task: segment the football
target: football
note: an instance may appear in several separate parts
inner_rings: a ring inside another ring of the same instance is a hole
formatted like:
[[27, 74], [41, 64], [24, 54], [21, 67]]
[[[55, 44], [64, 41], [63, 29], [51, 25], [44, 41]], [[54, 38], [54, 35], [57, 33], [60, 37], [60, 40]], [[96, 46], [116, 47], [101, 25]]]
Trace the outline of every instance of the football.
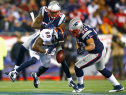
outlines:
[[56, 59], [58, 63], [61, 63], [65, 58], [65, 54], [63, 50], [62, 50], [58, 51], [58, 52], [56, 56]]

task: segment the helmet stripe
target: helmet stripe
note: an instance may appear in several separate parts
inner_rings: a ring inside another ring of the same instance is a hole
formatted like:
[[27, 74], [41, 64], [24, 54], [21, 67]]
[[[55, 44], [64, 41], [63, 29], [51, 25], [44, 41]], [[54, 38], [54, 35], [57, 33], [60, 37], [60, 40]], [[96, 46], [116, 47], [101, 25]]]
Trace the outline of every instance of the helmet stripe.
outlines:
[[55, 29], [57, 33], [58, 35], [58, 30], [56, 29]]

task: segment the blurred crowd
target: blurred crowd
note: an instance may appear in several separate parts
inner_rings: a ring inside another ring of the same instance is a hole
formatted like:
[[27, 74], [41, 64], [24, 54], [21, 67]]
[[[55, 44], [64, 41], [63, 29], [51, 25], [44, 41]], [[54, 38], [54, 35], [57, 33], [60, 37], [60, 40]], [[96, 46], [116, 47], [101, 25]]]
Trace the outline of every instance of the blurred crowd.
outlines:
[[[122, 33], [126, 33], [126, 0], [56, 0], [61, 4], [62, 10], [62, 11], [66, 16], [66, 23], [69, 24], [67, 23], [71, 20], [70, 19], [77, 17], [81, 19], [84, 23], [88, 24], [94, 28], [96, 29], [99, 34], [112, 34], [113, 26], [115, 29], [116, 27], [118, 31]], [[38, 16], [39, 10], [42, 6], [47, 6], [50, 1], [53, 1], [51, 0], [1, 0], [0, 3], [0, 32], [16, 32], [16, 31], [25, 33], [28, 32], [35, 32], [35, 31], [32, 27], [31, 29], [32, 20], [29, 13], [32, 12], [33, 12], [36, 18], [37, 14]], [[68, 30], [68, 26], [67, 24], [66, 27]]]

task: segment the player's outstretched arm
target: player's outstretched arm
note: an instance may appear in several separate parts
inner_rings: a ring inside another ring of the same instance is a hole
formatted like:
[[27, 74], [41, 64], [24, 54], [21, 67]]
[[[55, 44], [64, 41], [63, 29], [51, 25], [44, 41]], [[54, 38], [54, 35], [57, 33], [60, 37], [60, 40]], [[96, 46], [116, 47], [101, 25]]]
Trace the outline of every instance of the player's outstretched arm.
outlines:
[[95, 49], [95, 44], [93, 38], [89, 38], [91, 39], [86, 40], [87, 46], [85, 47], [85, 51], [91, 51]]
[[41, 53], [45, 53], [47, 52], [43, 49], [42, 49], [41, 45], [43, 44], [43, 41], [39, 36], [35, 41], [33, 45], [32, 44], [32, 49]]
[[41, 23], [43, 20], [43, 18], [41, 14], [39, 14], [35, 19], [35, 21], [33, 22], [31, 27], [35, 29], [41, 29], [42, 28]]

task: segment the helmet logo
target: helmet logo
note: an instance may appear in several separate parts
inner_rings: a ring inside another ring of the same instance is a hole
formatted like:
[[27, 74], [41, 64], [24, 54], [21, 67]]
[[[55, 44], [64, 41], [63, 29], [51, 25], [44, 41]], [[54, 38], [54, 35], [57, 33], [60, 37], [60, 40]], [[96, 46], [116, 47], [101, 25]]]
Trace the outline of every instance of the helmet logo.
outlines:
[[72, 26], [77, 26], [80, 21], [78, 21]]

